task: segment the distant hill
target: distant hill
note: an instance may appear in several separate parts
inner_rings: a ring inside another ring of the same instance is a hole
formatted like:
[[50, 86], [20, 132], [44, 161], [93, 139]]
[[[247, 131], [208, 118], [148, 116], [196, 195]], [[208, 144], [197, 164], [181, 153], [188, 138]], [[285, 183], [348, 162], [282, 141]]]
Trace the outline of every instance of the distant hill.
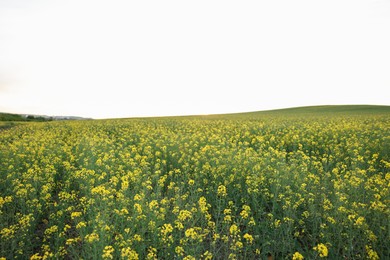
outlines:
[[4, 113], [0, 113], [0, 121], [25, 121], [25, 120], [21, 115], [15, 114]]
[[[324, 105], [322, 106], [312, 106], [298, 107], [279, 109], [258, 111], [237, 113], [223, 114], [198, 115], [188, 116], [181, 116], [191, 118], [218, 119], [241, 119], [253, 118], [254, 119], [266, 116], [314, 116], [339, 115], [367, 115], [371, 114], [380, 115], [387, 114], [385, 115], [390, 115], [390, 106], [376, 105]], [[179, 116], [175, 118], [181, 118]]]
[[9, 121], [16, 122], [14, 121], [27, 122], [31, 122], [29, 121], [38, 122], [48, 121], [63, 120], [82, 120], [91, 119], [89, 118], [78, 117], [72, 116], [51, 116], [41, 115], [21, 114], [1, 113], [0, 114], [0, 121]]
[[291, 108], [281, 109], [266, 111], [261, 111], [264, 113], [390, 113], [390, 106], [376, 105], [325, 105], [323, 106], [315, 106], [297, 107]]

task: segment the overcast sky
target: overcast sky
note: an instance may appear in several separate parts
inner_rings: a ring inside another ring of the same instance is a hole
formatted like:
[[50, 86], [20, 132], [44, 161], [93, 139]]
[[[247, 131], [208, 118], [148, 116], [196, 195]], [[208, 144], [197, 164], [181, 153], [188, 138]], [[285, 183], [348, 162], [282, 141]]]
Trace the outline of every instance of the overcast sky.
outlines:
[[324, 1], [306, 0], [245, 1], [181, 0], [104, 1], [94, 0], [0, 0], [0, 111], [5, 112], [53, 115], [74, 115], [97, 118], [164, 115], [206, 114], [251, 111], [298, 106], [332, 104], [375, 104], [390, 105], [390, 0], [328, 0]]

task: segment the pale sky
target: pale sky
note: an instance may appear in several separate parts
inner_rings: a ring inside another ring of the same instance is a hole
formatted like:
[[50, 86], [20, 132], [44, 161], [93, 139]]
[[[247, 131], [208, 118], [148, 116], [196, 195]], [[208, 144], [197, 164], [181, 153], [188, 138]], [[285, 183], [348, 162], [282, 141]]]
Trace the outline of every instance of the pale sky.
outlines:
[[265, 1], [161, 0], [124, 1], [118, 0], [0, 0], [0, 112], [54, 115], [71, 115], [98, 118], [144, 116], [204, 114], [255, 111], [298, 106], [334, 104], [369, 104], [390, 105], [390, 0], [384, 0], [269, 0]]

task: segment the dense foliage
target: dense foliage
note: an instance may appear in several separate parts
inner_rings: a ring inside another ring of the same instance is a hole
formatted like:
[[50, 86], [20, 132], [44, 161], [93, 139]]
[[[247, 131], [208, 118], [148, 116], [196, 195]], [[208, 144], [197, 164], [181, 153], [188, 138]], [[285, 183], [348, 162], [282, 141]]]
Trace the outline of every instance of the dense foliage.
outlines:
[[390, 115], [365, 115], [272, 116], [167, 118], [34, 123], [24, 124], [0, 132], [0, 257], [26, 259], [66, 258], [185, 259], [264, 259], [270, 256], [276, 259], [311, 259], [326, 257], [331, 259], [384, 258], [390, 255], [389, 243], [390, 195]]
[[25, 116], [27, 117], [18, 114], [0, 113], [0, 122], [4, 121], [8, 122], [21, 121], [23, 122], [28, 121], [34, 121], [38, 122], [49, 121], [53, 120], [50, 118], [45, 118], [41, 116], [35, 116], [31, 115]]
[[25, 121], [26, 119], [21, 116], [22, 115], [12, 114], [4, 113], [0, 113], [0, 121]]

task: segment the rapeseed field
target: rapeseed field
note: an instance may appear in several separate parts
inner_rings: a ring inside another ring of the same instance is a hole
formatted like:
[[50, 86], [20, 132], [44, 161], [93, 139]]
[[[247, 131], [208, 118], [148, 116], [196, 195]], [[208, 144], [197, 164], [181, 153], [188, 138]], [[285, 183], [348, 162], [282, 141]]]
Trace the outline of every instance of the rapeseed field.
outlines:
[[290, 114], [275, 114], [132, 119], [30, 123], [0, 130], [0, 259], [239, 259], [386, 259], [390, 254], [389, 220], [390, 216], [390, 113]]

